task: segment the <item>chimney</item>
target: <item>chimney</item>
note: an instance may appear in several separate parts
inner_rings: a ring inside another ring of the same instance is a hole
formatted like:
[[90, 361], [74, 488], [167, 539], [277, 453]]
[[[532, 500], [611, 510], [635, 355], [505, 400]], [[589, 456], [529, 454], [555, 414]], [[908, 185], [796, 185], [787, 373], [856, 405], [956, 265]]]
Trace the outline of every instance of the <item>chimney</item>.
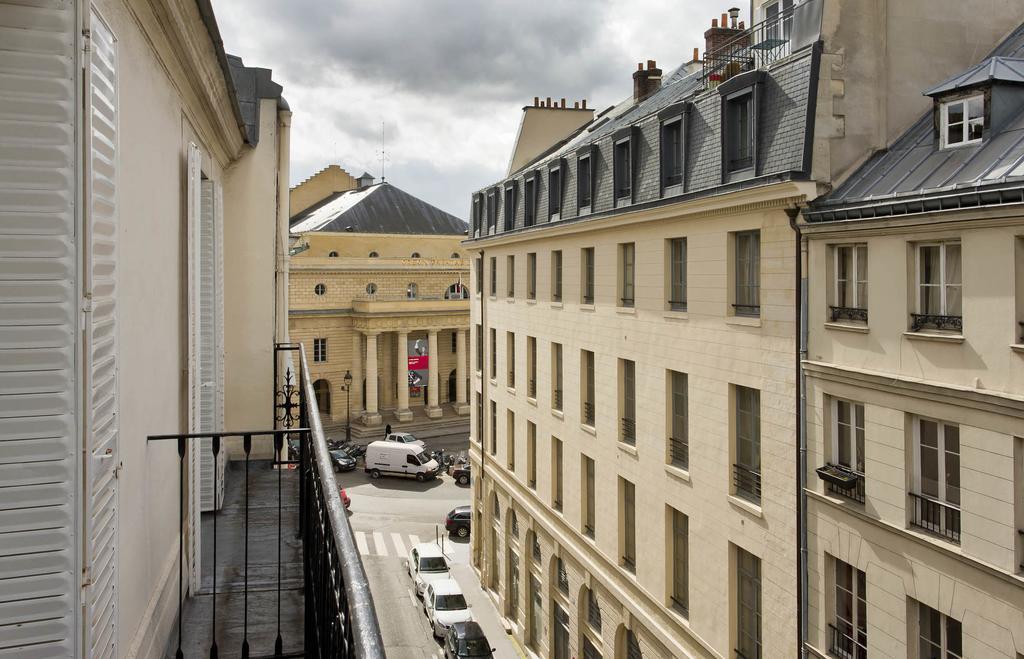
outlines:
[[662, 73], [661, 69], [657, 68], [655, 60], [647, 60], [647, 68], [645, 69], [643, 63], [638, 63], [638, 70], [633, 74], [634, 86], [634, 102], [639, 103], [654, 93], [660, 88], [662, 79]]
[[704, 33], [705, 41], [705, 58], [716, 53], [723, 45], [730, 42], [744, 33], [738, 22], [739, 9], [734, 8], [721, 15], [721, 24], [718, 19], [712, 19], [710, 28]]
[[582, 109], [586, 110], [587, 108], [587, 103], [586, 99], [582, 99], [581, 106]]
[[365, 172], [356, 179], [358, 188], [356, 189], [361, 190], [373, 185], [374, 183], [374, 177], [367, 172]]

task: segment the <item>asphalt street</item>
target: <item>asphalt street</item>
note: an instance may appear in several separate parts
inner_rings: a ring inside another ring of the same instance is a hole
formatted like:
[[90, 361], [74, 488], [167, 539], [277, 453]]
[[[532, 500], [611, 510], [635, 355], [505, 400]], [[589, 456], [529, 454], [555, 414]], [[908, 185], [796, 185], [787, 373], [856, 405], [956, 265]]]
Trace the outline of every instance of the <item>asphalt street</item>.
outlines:
[[[371, 480], [359, 466], [358, 470], [335, 475], [339, 484], [351, 496], [350, 520], [368, 579], [389, 657], [416, 658], [443, 657], [442, 644], [433, 638], [420, 601], [407, 571], [408, 554], [415, 543], [439, 541], [452, 567], [452, 575], [461, 586], [471, 606], [474, 617], [483, 627], [498, 659], [512, 659], [522, 656], [507, 636], [492, 601], [484, 594], [469, 563], [469, 540], [456, 541], [448, 537], [444, 529], [444, 517], [454, 507], [470, 504], [471, 488], [458, 486], [447, 474], [434, 481], [423, 483], [396, 477]], [[468, 444], [465, 435], [426, 440], [428, 449], [467, 450]]]

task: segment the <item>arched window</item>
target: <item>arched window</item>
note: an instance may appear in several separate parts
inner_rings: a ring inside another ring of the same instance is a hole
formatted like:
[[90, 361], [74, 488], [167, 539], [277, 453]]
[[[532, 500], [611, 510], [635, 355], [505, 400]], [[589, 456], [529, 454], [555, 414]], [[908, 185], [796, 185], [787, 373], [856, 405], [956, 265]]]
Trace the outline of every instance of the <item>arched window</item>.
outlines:
[[453, 252], [455, 253], [452, 253], [450, 258], [455, 259], [461, 258], [459, 253], [457, 252]]
[[376, 295], [378, 288], [376, 284], [371, 282], [366, 285], [366, 293], [369, 295]]
[[511, 510], [509, 514], [510, 533], [513, 538], [518, 539], [519, 535], [519, 531], [518, 518], [515, 510]]
[[319, 283], [315, 285], [314, 291], [317, 296], [323, 296], [326, 292], [326, 287], [324, 283]]
[[378, 252], [374, 251], [371, 251], [369, 254], [369, 258], [376, 258], [379, 256]]
[[314, 382], [314, 389], [317, 405], [321, 414], [329, 415], [331, 412], [331, 400], [330, 385], [327, 379], [320, 379]]
[[468, 288], [460, 282], [458, 282], [449, 286], [446, 290], [445, 295], [445, 299], [453, 300], [454, 299], [468, 299]]
[[330, 251], [328, 255], [328, 257], [338, 257], [339, 255], [337, 251]]
[[418, 294], [418, 287], [416, 283], [410, 283], [407, 287], [407, 299], [416, 299]]
[[418, 252], [414, 252], [411, 254], [411, 258], [421, 258], [420, 253]]

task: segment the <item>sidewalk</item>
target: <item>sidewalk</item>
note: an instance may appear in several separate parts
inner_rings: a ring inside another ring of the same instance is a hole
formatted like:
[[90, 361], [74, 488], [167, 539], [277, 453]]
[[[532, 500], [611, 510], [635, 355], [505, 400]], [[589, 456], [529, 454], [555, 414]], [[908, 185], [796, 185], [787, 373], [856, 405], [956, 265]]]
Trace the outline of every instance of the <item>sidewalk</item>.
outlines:
[[500, 618], [493, 602], [481, 588], [475, 572], [467, 563], [457, 563], [452, 565], [451, 570], [452, 576], [460, 585], [467, 601], [472, 608], [474, 619], [479, 623], [495, 651], [494, 655], [495, 659], [523, 659], [524, 655], [519, 651], [516, 645], [505, 631], [502, 619]]

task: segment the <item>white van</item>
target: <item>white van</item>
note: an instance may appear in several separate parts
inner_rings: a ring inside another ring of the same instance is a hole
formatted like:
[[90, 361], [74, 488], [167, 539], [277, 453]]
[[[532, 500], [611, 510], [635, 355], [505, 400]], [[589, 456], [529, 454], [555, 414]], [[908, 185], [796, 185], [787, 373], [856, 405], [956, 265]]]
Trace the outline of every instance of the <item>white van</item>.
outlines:
[[436, 477], [440, 469], [437, 461], [428, 457], [420, 445], [388, 441], [376, 441], [368, 444], [364, 459], [366, 472], [373, 478], [379, 478], [384, 475], [401, 475], [413, 477], [422, 482]]

